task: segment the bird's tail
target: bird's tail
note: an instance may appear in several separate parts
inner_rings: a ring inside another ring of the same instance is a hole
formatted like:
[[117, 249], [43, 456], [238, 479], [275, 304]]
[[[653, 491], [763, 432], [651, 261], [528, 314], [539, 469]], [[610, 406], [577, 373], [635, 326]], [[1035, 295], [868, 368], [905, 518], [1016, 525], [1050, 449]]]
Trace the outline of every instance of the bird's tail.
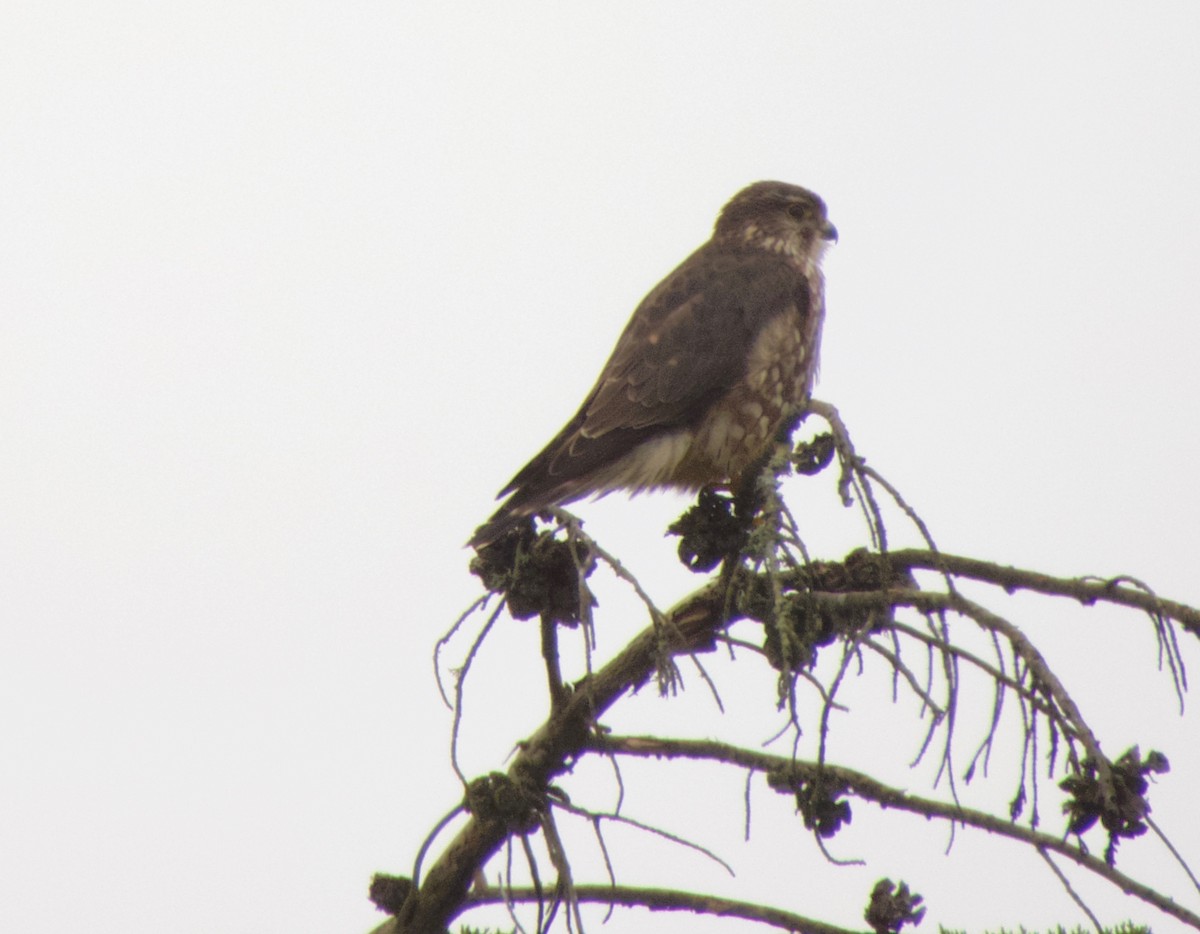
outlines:
[[499, 509], [485, 522], [477, 528], [467, 543], [467, 547], [478, 550], [491, 544], [508, 532], [530, 522], [532, 513], [527, 511], [513, 510], [506, 505]]

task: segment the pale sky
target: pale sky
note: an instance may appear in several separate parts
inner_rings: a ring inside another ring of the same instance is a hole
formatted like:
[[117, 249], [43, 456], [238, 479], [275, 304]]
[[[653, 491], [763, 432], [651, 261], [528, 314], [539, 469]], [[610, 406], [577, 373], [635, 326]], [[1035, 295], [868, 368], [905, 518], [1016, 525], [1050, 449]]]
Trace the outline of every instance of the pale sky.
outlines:
[[[0, 931], [363, 934], [381, 920], [364, 894], [372, 871], [409, 872], [420, 841], [461, 793], [447, 760], [450, 722], [433, 682], [433, 644], [478, 592], [461, 543], [493, 507], [493, 494], [571, 416], [641, 295], [707, 237], [720, 204], [747, 182], [776, 177], [820, 192], [842, 237], [827, 257], [828, 311], [818, 396], [839, 406], [861, 451], [916, 505], [944, 549], [1067, 575], [1133, 573], [1165, 596], [1200, 604], [1193, 530], [1200, 524], [1196, 282], [1200, 259], [1200, 7], [1191, 2], [1120, 3], [412, 3], [111, 3], [10, 4], [0, 29], [0, 640]], [[741, 843], [742, 779], [665, 767], [626, 773], [627, 813], [712, 846], [738, 870], [737, 880], [663, 841], [622, 833], [610, 842], [622, 882], [718, 888], [854, 928], [876, 877], [904, 878], [930, 905], [923, 929], [1084, 921], [1047, 869], [1013, 844], [962, 832], [947, 858], [945, 832], [861, 805], [832, 852], [866, 868], [829, 867], [784, 802], [756, 786], [752, 842]], [[1134, 742], [1166, 752], [1174, 767], [1152, 794], [1155, 817], [1197, 867], [1195, 700], [1181, 719], [1143, 618], [989, 596], [1045, 650], [1114, 757]], [[492, 771], [545, 714], [534, 628], [509, 622], [490, 638], [469, 691], [461, 761], [470, 775]], [[613, 727], [763, 742], [774, 730], [740, 716], [771, 693], [743, 667], [717, 664], [726, 717], [695, 678], [682, 700], [639, 696]], [[662, 531], [685, 499], [612, 497], [578, 511], [665, 606], [700, 582], [678, 568]], [[922, 733], [878, 669], [860, 678], [836, 753], [918, 793], [928, 791], [928, 770], [906, 771]], [[855, 514], [835, 508], [828, 478], [792, 486], [810, 550], [836, 559], [863, 537]], [[1125, 843], [1119, 866], [1198, 910], [1200, 898], [1152, 839]], [[647, 621], [609, 580], [598, 619], [600, 661]], [[1175, 922], [1068, 869], [1105, 923], [1131, 917], [1169, 933]], [[606, 931], [743, 929], [618, 911]], [[612, 772], [596, 768], [569, 786], [576, 804], [612, 805]], [[968, 803], [1008, 801], [1013, 777], [1002, 768], [967, 789]], [[579, 833], [579, 867], [595, 867], [595, 846]], [[502, 926], [503, 912], [463, 918]], [[964, 763], [979, 734], [960, 738]], [[1200, 677], [1194, 638], [1184, 654]], [[1062, 828], [1050, 806], [1042, 829]]]

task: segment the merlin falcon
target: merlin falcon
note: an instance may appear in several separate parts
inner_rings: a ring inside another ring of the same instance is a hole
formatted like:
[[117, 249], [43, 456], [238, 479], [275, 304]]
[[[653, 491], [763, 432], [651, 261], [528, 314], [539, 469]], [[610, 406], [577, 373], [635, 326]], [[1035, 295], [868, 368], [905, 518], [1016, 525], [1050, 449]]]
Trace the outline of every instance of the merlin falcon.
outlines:
[[637, 307], [596, 383], [573, 418], [497, 495], [507, 498], [495, 514], [476, 530], [469, 544], [478, 549], [529, 517], [588, 496], [665, 489], [693, 492], [712, 485], [736, 484], [770, 452], [780, 431], [792, 425], [809, 400], [816, 375], [824, 306], [821, 258], [828, 244], [838, 238], [821, 198], [805, 188], [764, 180], [737, 193], [719, 213], [712, 237], [656, 286]]

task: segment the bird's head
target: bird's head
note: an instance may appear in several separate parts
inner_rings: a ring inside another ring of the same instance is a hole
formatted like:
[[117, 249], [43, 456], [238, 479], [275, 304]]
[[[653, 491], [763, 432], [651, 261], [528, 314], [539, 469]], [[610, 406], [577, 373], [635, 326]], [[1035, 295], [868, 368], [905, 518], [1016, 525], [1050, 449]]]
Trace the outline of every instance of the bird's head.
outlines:
[[774, 181], [761, 181], [753, 184], [740, 191], [725, 205], [715, 224], [714, 239], [766, 249], [786, 255], [810, 269], [815, 269], [828, 243], [837, 240], [837, 230], [827, 217], [825, 204], [818, 195], [802, 187]]

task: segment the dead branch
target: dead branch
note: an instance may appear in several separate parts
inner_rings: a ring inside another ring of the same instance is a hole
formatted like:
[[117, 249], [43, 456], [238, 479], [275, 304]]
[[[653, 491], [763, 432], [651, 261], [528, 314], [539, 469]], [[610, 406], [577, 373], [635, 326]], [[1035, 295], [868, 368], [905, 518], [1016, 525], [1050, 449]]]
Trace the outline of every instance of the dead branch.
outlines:
[[[1005, 676], [1008, 687], [1018, 686], [1063, 736], [1082, 745], [1107, 795], [1111, 786], [1108, 762], [1077, 707], [1031, 643], [1015, 626], [955, 592], [949, 579], [963, 576], [1004, 587], [1072, 597], [1085, 603], [1110, 602], [1174, 620], [1200, 634], [1200, 612], [1118, 581], [1061, 578], [933, 552], [909, 550], [880, 555], [898, 574], [878, 582], [875, 589], [856, 589], [855, 565], [815, 562], [753, 574], [745, 568], [710, 581], [656, 620], [611, 661], [567, 689], [544, 724], [525, 742], [502, 777], [536, 807], [551, 808], [547, 797], [553, 781], [587, 752], [637, 754], [632, 747], [617, 749], [602, 740], [595, 728], [602, 715], [626, 692], [644, 687], [661, 667], [664, 651], [672, 656], [712, 649], [720, 630], [739, 619], [775, 612], [794, 596], [806, 611], [846, 624], [862, 637], [864, 618], [871, 629], [888, 630], [893, 610], [906, 606], [927, 614], [953, 613], [968, 618], [1008, 642], [1031, 674], [1033, 685]], [[487, 862], [514, 833], [528, 833], [503, 814], [470, 809], [470, 818], [430, 868], [423, 885], [410, 891], [394, 922], [396, 932], [441, 932], [461, 911], [489, 899], [470, 891]], [[973, 826], [1060, 854], [1103, 876], [1121, 889], [1200, 929], [1200, 918], [1150, 889], [1059, 839], [982, 812], [904, 794], [860, 774], [825, 764], [821, 773], [842, 783], [857, 796], [881, 805]], [[734, 755], [728, 747], [713, 757], [758, 771], [802, 770], [804, 764], [743, 750]], [[917, 589], [905, 575], [911, 569], [937, 570], [948, 577], [947, 592]], [[590, 900], [592, 892], [606, 893], [600, 900], [613, 901], [614, 888], [572, 885], [571, 899]], [[837, 929], [781, 912], [793, 929], [818, 931]], [[643, 743], [658, 743], [649, 754], [666, 754], [666, 741], [642, 739]], [[679, 896], [680, 909], [696, 910], [685, 894]], [[523, 900], [519, 889], [507, 889], [509, 898]], [[731, 590], [747, 596], [732, 601]]]
[[976, 828], [1044, 850], [1056, 852], [1112, 883], [1123, 891], [1200, 930], [1200, 916], [1180, 906], [1172, 899], [1133, 879], [1060, 837], [1040, 832], [985, 812], [914, 795], [890, 786], [856, 770], [829, 764], [796, 760], [709, 740], [664, 739], [656, 737], [607, 735], [596, 741], [596, 750], [604, 753], [649, 758], [680, 758], [715, 761], [796, 781], [825, 781], [862, 800], [870, 801], [886, 809], [895, 809]]

